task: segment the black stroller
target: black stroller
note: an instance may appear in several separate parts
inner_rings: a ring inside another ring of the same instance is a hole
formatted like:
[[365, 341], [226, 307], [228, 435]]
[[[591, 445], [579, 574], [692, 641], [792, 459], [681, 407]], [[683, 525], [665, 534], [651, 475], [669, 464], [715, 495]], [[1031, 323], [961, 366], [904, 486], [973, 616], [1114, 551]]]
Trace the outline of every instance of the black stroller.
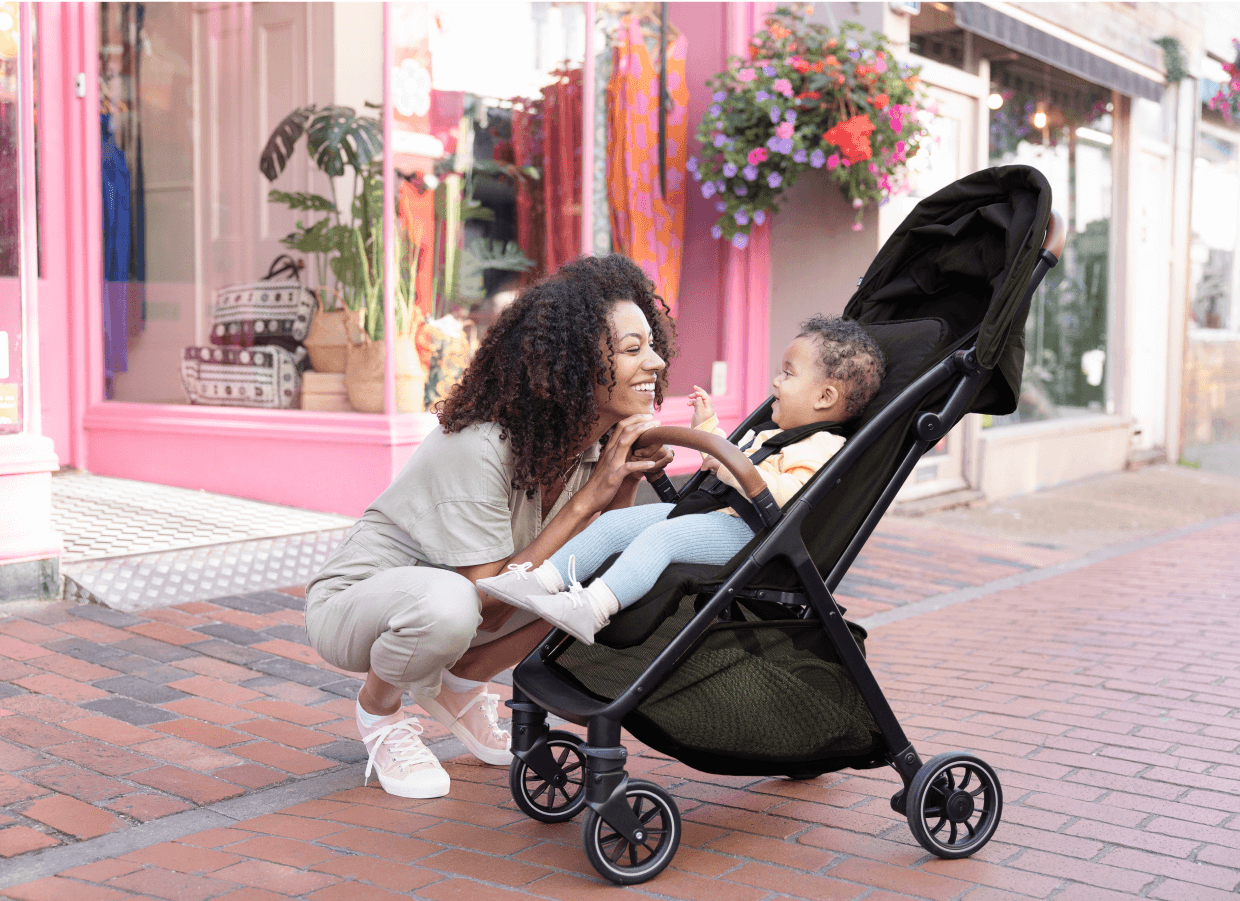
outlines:
[[[1000, 820], [1003, 792], [993, 768], [971, 753], [947, 753], [924, 763], [906, 737], [864, 658], [864, 629], [846, 621], [832, 594], [920, 457], [969, 411], [1005, 413], [1015, 409], [1022, 373], [1024, 324], [1033, 292], [1062, 251], [1065, 235], [1044, 176], [1033, 168], [1012, 166], [972, 174], [921, 202], [884, 246], [846, 307], [845, 315], [861, 323], [884, 349], [889, 369], [879, 394], [859, 421], [825, 426], [844, 431], [848, 444], [780, 511], [748, 458], [727, 440], [692, 429], [664, 427], [647, 431], [642, 443], [668, 443], [700, 449], [721, 459], [746, 491], [722, 498], [759, 527], [754, 540], [726, 566], [673, 565], [644, 599], [617, 615], [589, 647], [556, 629], [514, 672], [511, 789], [520, 810], [543, 822], [565, 822], [585, 809], [583, 832], [586, 856], [601, 875], [621, 885], [645, 882], [669, 864], [678, 846], [682, 825], [675, 801], [660, 785], [627, 777], [621, 727], [653, 748], [705, 773], [810, 777], [845, 768], [895, 767], [904, 785], [890, 800], [923, 848], [942, 858], [967, 857], [988, 842]], [[678, 494], [665, 476], [655, 487], [664, 500], [692, 503], [729, 489], [699, 473]], [[547, 712], [587, 728], [587, 739], [547, 727]], [[770, 399], [735, 431], [731, 442], [770, 419]]]

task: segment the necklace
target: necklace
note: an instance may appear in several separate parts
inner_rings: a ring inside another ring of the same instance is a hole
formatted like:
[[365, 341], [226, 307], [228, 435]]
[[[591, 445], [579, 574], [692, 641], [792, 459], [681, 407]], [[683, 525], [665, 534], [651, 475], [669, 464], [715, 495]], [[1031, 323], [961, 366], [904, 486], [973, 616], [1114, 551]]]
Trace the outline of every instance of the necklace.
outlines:
[[568, 468], [566, 468], [559, 478], [560, 482], [566, 487], [570, 476], [574, 475], [582, 460], [584, 452], [579, 452], [572, 460]]

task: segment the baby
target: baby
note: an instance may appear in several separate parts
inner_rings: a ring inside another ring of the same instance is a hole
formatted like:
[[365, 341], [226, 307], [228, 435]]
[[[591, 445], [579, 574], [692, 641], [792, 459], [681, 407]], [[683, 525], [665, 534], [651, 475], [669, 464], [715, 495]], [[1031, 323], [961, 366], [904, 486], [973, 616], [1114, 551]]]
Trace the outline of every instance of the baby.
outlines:
[[[519, 608], [528, 610], [590, 645], [597, 631], [607, 625], [612, 615], [643, 597], [670, 563], [725, 564], [753, 538], [755, 532], [731, 509], [671, 517], [673, 504], [647, 504], [606, 512], [537, 568], [528, 563], [510, 565], [507, 572], [477, 581], [479, 590]], [[815, 423], [842, 422], [858, 416], [876, 395], [885, 371], [883, 356], [875, 341], [856, 323], [838, 318], [814, 317], [803, 324], [800, 333], [787, 348], [779, 374], [774, 378], [772, 418], [776, 428], [744, 436], [740, 446], [752, 456], [764, 443], [783, 431]], [[815, 431], [761, 461], [756, 467], [781, 508], [842, 446], [845, 439], [828, 431]], [[690, 396], [693, 427], [721, 434], [708, 393], [697, 387]], [[715, 470], [721, 482], [740, 488], [732, 474], [708, 456], [703, 467]], [[585, 588], [577, 578], [591, 576], [608, 557], [623, 552], [608, 570]]]

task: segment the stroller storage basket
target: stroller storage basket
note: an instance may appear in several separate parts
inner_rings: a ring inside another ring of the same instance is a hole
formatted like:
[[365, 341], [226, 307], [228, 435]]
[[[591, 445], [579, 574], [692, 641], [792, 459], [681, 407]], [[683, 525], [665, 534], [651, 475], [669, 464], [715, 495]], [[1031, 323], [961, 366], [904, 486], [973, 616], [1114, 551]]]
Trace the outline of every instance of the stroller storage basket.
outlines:
[[[811, 770], [821, 772], [850, 766], [882, 764], [882, 736], [857, 687], [818, 622], [801, 619], [764, 620], [738, 607], [745, 620], [715, 623], [650, 696], [625, 718], [624, 726], [645, 743], [705, 771], [732, 774], [773, 774]], [[686, 596], [677, 609], [642, 646], [620, 650], [573, 643], [552, 667], [562, 679], [601, 701], [611, 701], [628, 687], [667, 643], [693, 616], [694, 596]], [[863, 631], [857, 628], [853, 633], [863, 651]]]

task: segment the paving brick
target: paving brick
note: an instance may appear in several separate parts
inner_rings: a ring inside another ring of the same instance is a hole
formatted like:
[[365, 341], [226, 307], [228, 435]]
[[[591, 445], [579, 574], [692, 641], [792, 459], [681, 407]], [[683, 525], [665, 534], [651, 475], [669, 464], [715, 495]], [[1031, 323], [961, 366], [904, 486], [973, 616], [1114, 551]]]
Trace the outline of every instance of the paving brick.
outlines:
[[244, 709], [252, 711], [254, 714], [282, 720], [303, 726], [313, 726], [339, 719], [337, 715], [326, 710], [287, 702], [265, 699], [251, 702], [241, 705]]
[[[254, 662], [250, 667], [261, 672], [294, 682], [313, 687], [326, 687], [341, 681], [340, 676], [322, 666], [313, 666], [294, 660], [278, 656]], [[352, 691], [354, 698], [356, 695], [356, 687]]]
[[0, 717], [0, 737], [16, 744], [32, 748], [46, 749], [70, 741], [78, 740], [78, 736], [59, 727], [40, 722], [25, 716], [12, 715]]
[[244, 821], [239, 825], [248, 831], [286, 838], [307, 841], [314, 841], [324, 836], [343, 831], [349, 828], [345, 825], [313, 818], [303, 815], [293, 815], [287, 812], [268, 814]]
[[184, 798], [197, 804], [208, 804], [241, 794], [244, 790], [240, 787], [208, 775], [197, 773], [174, 766], [161, 766], [131, 776], [132, 781]]
[[235, 884], [209, 876], [179, 873], [155, 867], [149, 867], [109, 880], [108, 886], [168, 901], [206, 901], [234, 888]]
[[0, 856], [9, 858], [23, 854], [27, 852], [53, 846], [60, 843], [58, 839], [26, 826], [18, 825], [0, 829]]
[[240, 785], [250, 789], [261, 789], [288, 780], [291, 776], [287, 772], [255, 764], [239, 764], [237, 765], [216, 770], [213, 775], [220, 779]]
[[170, 683], [171, 688], [226, 705], [235, 705], [261, 698], [259, 693], [206, 676], [196, 676]]
[[[520, 901], [528, 896], [522, 892], [480, 884], [472, 880], [453, 878], [419, 889], [419, 895], [429, 901]], [[314, 897], [314, 901], [344, 901], [362, 896], [323, 893]]]
[[214, 877], [277, 893], [282, 896], [302, 898], [340, 882], [339, 878], [329, 874], [321, 873], [302, 872], [295, 868], [263, 860], [246, 860], [216, 872]]
[[5, 699], [4, 707], [14, 713], [21, 714], [42, 722], [60, 724], [88, 715], [81, 707], [45, 695], [25, 693]]
[[248, 666], [255, 661], [265, 659], [270, 656], [262, 652], [250, 650], [246, 647], [221, 639], [213, 638], [185, 646], [185, 650], [190, 650], [197, 654], [209, 657], [242, 666]]
[[5, 897], [20, 901], [65, 901], [68, 897], [78, 901], [119, 901], [130, 896], [113, 888], [87, 884], [54, 876], [3, 889]]
[[381, 888], [360, 883], [338, 883], [305, 896], [312, 901], [403, 901], [404, 895], [394, 893]]
[[394, 892], [411, 893], [428, 884], [439, 881], [443, 878], [440, 874], [419, 866], [411, 866], [373, 858], [351, 855], [335, 858], [315, 865], [312, 870], [337, 876], [352, 882], [366, 882]]
[[251, 838], [229, 847], [230, 851], [248, 857], [267, 861], [297, 868], [305, 868], [337, 856], [337, 853], [306, 841], [271, 835], [263, 835]]
[[200, 635], [187, 629], [166, 623], [154, 622], [146, 622], [126, 627], [126, 630], [147, 638], [160, 642], [177, 646], [189, 644], [202, 640]]
[[255, 718], [251, 712], [200, 698], [195, 697], [180, 701], [171, 702], [163, 707], [165, 711], [178, 715], [192, 718], [219, 725], [229, 725]]
[[146, 659], [163, 663], [167, 663], [193, 656], [193, 652], [185, 648], [156, 639], [137, 635], [132, 636], [124, 641], [118, 642], [113, 646]]
[[376, 833], [361, 827], [330, 835], [319, 840], [319, 844], [366, 854], [401, 863], [406, 863], [417, 860], [442, 850], [442, 846], [428, 841], [385, 833]]
[[[251, 741], [251, 736], [231, 730], [190, 719], [177, 719], [154, 726], [154, 731], [213, 748], [222, 748], [227, 746]], [[151, 740], [156, 738], [152, 733]]]
[[32, 801], [22, 812], [25, 816], [43, 823], [57, 830], [80, 838], [90, 838], [121, 829], [124, 823], [114, 815], [71, 797], [62, 794]]
[[117, 671], [85, 660], [61, 653], [55, 653], [32, 660], [31, 665], [38, 668], [78, 682], [89, 682], [118, 675]]
[[81, 707], [136, 726], [143, 726], [175, 719], [176, 715], [151, 705], [127, 698], [118, 698], [113, 697], [85, 703]]
[[1207, 865], [1201, 862], [1177, 859], [1157, 854], [1144, 853], [1128, 848], [1121, 848], [1109, 852], [1098, 861], [1102, 865], [1172, 878], [1176, 880], [1219, 889], [1232, 890], [1240, 884], [1240, 874], [1230, 868]]
[[141, 869], [141, 865], [115, 859], [107, 859], [72, 868], [61, 872], [59, 876], [95, 883], [101, 883], [113, 878]]
[[430, 870], [469, 877], [514, 888], [525, 885], [550, 873], [548, 869], [459, 848], [454, 848], [420, 861], [420, 865]]
[[75, 766], [61, 765], [30, 771], [24, 777], [47, 789], [88, 802], [97, 802], [124, 794], [130, 790], [129, 786], [117, 781]]
[[338, 766], [336, 761], [328, 760], [266, 741], [259, 741], [251, 744], [236, 747], [232, 750], [237, 756], [270, 766], [297, 775], [304, 775]]
[[197, 772], [208, 772], [225, 767], [239, 764], [240, 760], [232, 754], [173, 737], [164, 737], [154, 741], [135, 746], [133, 750], [159, 760], [174, 763]]
[[1012, 862], [1013, 866], [1048, 876], [1064, 879], [1102, 888], [1122, 891], [1134, 895], [1155, 880], [1151, 875], [1119, 867], [1102, 865], [1086, 861], [1040, 851], [1028, 851]]
[[108, 644], [113, 642], [125, 640], [130, 637], [128, 633], [119, 628], [83, 619], [75, 619], [53, 626], [58, 631], [80, 638], [95, 644]]
[[[56, 746], [53, 750], [56, 756], [107, 776], [126, 776], [154, 766], [154, 761], [132, 750], [116, 747], [106, 742], [90, 740], [79, 740]], [[157, 733], [148, 733], [154, 738]]]
[[209, 873], [237, 863], [243, 859], [237, 854], [180, 844], [174, 841], [169, 841], [145, 847], [124, 855], [121, 859], [145, 865], [152, 865], [179, 873]]
[[38, 645], [8, 636], [0, 635], [0, 657], [23, 662], [53, 653]]
[[20, 801], [44, 795], [48, 793], [47, 789], [28, 780], [7, 774], [0, 774], [0, 806], [5, 806]]
[[193, 805], [183, 800], [157, 794], [130, 794], [106, 802], [105, 807], [116, 812], [140, 821], [145, 822], [191, 809]]
[[251, 670], [233, 663], [207, 656], [196, 656], [179, 661], [175, 661], [171, 666], [185, 672], [190, 672], [236, 684], [257, 677], [257, 673]]
[[728, 882], [734, 882], [795, 897], [825, 901], [841, 901], [858, 897], [868, 891], [865, 887], [829, 877], [790, 872], [781, 868], [767, 865], [750, 863], [721, 877]]
[[49, 756], [41, 752], [15, 745], [8, 742], [0, 742], [0, 758], [3, 762], [5, 770], [14, 773], [48, 762]]
[[299, 749], [313, 748], [332, 742], [333, 737], [290, 723], [277, 720], [255, 719], [238, 725], [236, 729], [280, 744]]

